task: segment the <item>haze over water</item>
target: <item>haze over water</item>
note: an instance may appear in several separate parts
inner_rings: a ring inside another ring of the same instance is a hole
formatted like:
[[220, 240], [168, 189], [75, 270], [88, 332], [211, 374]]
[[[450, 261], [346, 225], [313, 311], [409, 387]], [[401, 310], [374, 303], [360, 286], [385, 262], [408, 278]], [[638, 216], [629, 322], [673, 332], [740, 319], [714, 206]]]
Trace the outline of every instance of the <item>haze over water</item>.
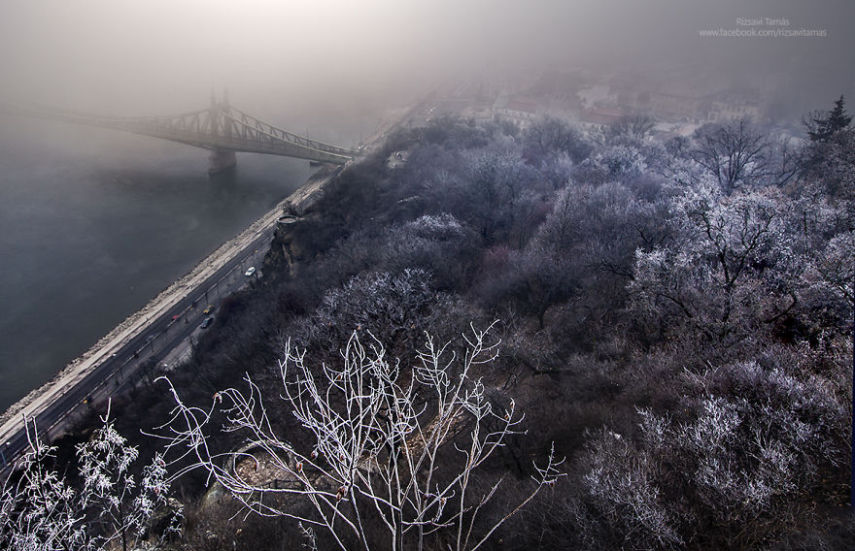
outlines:
[[21, 127], [14, 135], [0, 131], [0, 366], [0, 411], [43, 383], [208, 254], [243, 229], [305, 181], [310, 173], [309, 162], [256, 155], [239, 155], [237, 169], [232, 176], [207, 178], [207, 151], [106, 130], [70, 128], [59, 123], [37, 122]]

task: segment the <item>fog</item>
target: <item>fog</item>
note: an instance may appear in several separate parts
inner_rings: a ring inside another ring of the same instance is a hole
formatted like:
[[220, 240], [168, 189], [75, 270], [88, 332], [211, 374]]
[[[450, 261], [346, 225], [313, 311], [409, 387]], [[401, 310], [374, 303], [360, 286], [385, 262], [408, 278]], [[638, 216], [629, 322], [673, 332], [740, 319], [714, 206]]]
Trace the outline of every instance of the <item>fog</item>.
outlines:
[[[777, 96], [762, 99], [777, 102], [787, 115], [829, 105], [834, 98], [855, 88], [855, 39], [850, 27], [855, 18], [855, 3], [846, 0], [802, 1], [703, 2], [680, 0], [615, 1], [399, 0], [240, 0], [149, 0], [145, 2], [106, 0], [38, 0], [3, 2], [0, 6], [0, 99], [35, 101], [79, 110], [119, 114], [166, 114], [205, 107], [212, 90], [228, 89], [232, 102], [248, 112], [302, 129], [325, 132], [339, 123], [370, 131], [369, 119], [381, 117], [386, 108], [405, 104], [431, 90], [461, 80], [486, 80], [500, 84], [535, 78], [543, 72], [585, 67], [596, 71], [656, 78], [663, 74], [719, 88], [765, 84]], [[748, 38], [700, 38], [699, 29], [736, 28], [736, 18], [788, 18], [790, 28], [825, 29], [826, 37]]]

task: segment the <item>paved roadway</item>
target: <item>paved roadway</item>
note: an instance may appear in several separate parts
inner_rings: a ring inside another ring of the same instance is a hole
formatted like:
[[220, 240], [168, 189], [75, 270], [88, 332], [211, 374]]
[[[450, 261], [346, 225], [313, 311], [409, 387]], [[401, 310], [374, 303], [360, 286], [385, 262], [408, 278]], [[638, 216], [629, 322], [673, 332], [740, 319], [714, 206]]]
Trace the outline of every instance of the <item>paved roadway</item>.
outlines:
[[[250, 278], [244, 275], [245, 269], [252, 265], [259, 266], [269, 246], [275, 225], [268, 222], [262, 229], [255, 232], [255, 237], [220, 267], [186, 293], [180, 300], [152, 319], [111, 354], [67, 388], [55, 399], [44, 404], [35, 418], [39, 433], [51, 435], [79, 407], [85, 405], [102, 406], [111, 395], [118, 393], [139, 380], [138, 370], [145, 362], [159, 361], [194, 332], [206, 316], [202, 311], [209, 305], [216, 306], [221, 299], [261, 275], [258, 271]], [[4, 442], [0, 447], [0, 470], [4, 470], [28, 448], [28, 440], [21, 421], [21, 414], [18, 414], [18, 426], [8, 432]], [[211, 315], [216, 316], [216, 307]]]
[[[39, 394], [22, 406], [16, 414], [0, 422], [0, 472], [8, 471], [29, 445], [23, 419], [35, 420], [39, 433], [46, 442], [63, 430], [79, 407], [93, 407], [101, 409], [111, 395], [116, 395], [141, 380], [140, 367], [151, 361], [161, 363], [165, 357], [181, 357], [178, 351], [169, 354], [195, 331], [206, 316], [202, 311], [209, 305], [217, 305], [219, 300], [262, 275], [259, 270], [249, 279], [243, 274], [252, 265], [258, 267], [267, 251], [275, 228], [287, 204], [296, 205], [296, 212], [301, 212], [315, 201], [316, 194], [327, 181], [340, 173], [344, 166], [317, 179], [313, 178], [257, 221], [240, 235], [217, 250], [186, 276], [143, 308], [139, 313], [122, 324], [49, 383], [39, 389]], [[378, 133], [373, 145], [379, 144], [388, 131]], [[411, 114], [419, 110], [415, 108], [407, 111]]]

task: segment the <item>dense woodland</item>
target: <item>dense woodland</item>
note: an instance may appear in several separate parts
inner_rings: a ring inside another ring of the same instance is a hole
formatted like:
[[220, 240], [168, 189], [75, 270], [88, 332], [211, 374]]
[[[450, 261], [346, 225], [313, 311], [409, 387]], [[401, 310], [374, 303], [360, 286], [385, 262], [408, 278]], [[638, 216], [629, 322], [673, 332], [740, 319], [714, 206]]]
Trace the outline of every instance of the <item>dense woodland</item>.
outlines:
[[[420, 128], [399, 128], [378, 151], [335, 176], [320, 202], [295, 223], [279, 229], [257, 286], [225, 300], [188, 365], [113, 405], [112, 419], [87, 442], [108, 439], [116, 449], [128, 449], [115, 429], [140, 449], [139, 465], [128, 456], [117, 473], [140, 480], [108, 507], [134, 511], [133, 522], [106, 523], [88, 481], [109, 479], [66, 466], [69, 540], [50, 549], [146, 545], [175, 549], [361, 549], [755, 549], [847, 549], [855, 533], [848, 507], [855, 228], [855, 135], [842, 98], [829, 109], [805, 115], [803, 139], [786, 140], [746, 120], [700, 127], [690, 138], [655, 139], [650, 119], [630, 116], [597, 132], [548, 117], [522, 129], [501, 120], [485, 123], [441, 117]], [[0, 512], [3, 548], [38, 549], [49, 529], [36, 532], [26, 503], [7, 490]], [[158, 537], [170, 526], [161, 510], [182, 503], [181, 536]], [[269, 472], [246, 487], [239, 469]], [[409, 152], [402, 167], [390, 168], [386, 159], [400, 151]], [[6, 486], [35, 503], [26, 481]], [[446, 421], [442, 438], [413, 444]], [[418, 453], [430, 458], [430, 468], [405, 464]], [[244, 449], [233, 466], [220, 454]], [[348, 415], [370, 402], [355, 425]], [[86, 507], [75, 513], [77, 495], [87, 495]], [[46, 470], [43, 449], [32, 463]]]

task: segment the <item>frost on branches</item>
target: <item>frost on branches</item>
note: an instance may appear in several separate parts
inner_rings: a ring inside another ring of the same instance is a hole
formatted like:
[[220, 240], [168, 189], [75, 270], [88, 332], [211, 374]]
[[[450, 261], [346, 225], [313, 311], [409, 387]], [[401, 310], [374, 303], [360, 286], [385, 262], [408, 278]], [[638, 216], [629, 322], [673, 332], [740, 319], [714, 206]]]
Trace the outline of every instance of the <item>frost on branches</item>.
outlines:
[[[158, 453], [139, 477], [133, 476], [130, 471], [138, 457], [138, 451], [118, 433], [109, 417], [105, 416], [101, 427], [95, 431], [90, 440], [77, 446], [76, 451], [81, 488], [75, 488], [52, 467], [56, 448], [42, 443], [38, 438], [35, 426], [29, 434], [30, 450], [23, 458], [23, 471], [15, 482], [12, 478], [5, 482], [0, 507], [0, 547], [14, 551], [41, 551], [56, 550], [93, 551], [116, 548], [120, 544], [122, 550], [146, 548], [149, 523], [157, 512], [173, 504], [168, 501], [170, 487], [164, 461]], [[178, 531], [180, 510], [171, 511], [171, 521], [162, 537]]]
[[786, 237], [785, 211], [773, 190], [725, 195], [714, 186], [701, 186], [688, 190], [675, 202], [670, 222], [674, 234], [679, 236], [670, 245], [636, 253], [635, 277], [630, 287], [638, 312], [660, 318], [666, 326], [690, 328], [713, 340], [726, 341], [743, 338], [764, 321], [773, 321], [793, 307], [796, 301], [794, 285], [800, 264]]
[[[517, 429], [522, 418], [511, 399], [503, 407], [488, 399], [488, 389], [472, 372], [496, 358], [496, 345], [486, 343], [486, 331], [473, 331], [463, 357], [429, 338], [411, 370], [386, 357], [383, 344], [376, 340], [363, 344], [355, 332], [341, 353], [342, 365], [312, 365], [303, 353], [287, 345], [279, 362], [281, 385], [278, 392], [309, 437], [309, 446], [298, 446], [274, 430], [259, 387], [247, 377], [247, 390], [229, 389], [216, 394], [210, 408], [205, 410], [185, 404], [173, 389], [177, 405], [170, 426], [171, 446], [221, 484], [249, 509], [264, 515], [292, 517], [304, 527], [322, 528], [339, 548], [371, 548], [374, 544], [393, 549], [420, 549], [439, 538], [451, 549], [479, 549], [503, 522], [530, 501], [544, 486], [553, 485], [560, 475], [554, 454], [550, 453], [544, 466], [533, 468], [534, 487], [517, 503], [486, 522], [478, 523], [479, 514], [501, 486], [502, 478], [485, 481], [477, 472]], [[238, 451], [213, 452], [207, 431], [218, 408], [226, 412], [227, 430], [243, 432], [249, 442]], [[289, 497], [307, 501], [314, 512], [303, 515]], [[251, 475], [258, 471], [273, 472], [273, 481], [262, 482]]]
[[760, 549], [817, 506], [818, 489], [828, 482], [825, 477], [848, 459], [848, 413], [840, 398], [849, 382], [838, 373], [811, 373], [815, 359], [809, 351], [787, 353], [782, 347], [760, 361], [739, 361], [694, 374], [687, 369], [682, 376], [680, 405], [669, 413], [658, 414], [649, 409], [638, 409], [638, 431], [632, 438], [604, 429], [591, 437], [579, 464], [584, 470], [582, 499], [577, 511], [580, 533], [591, 546], [608, 544], [610, 548], [661, 549], [692, 547], [714, 549]]

